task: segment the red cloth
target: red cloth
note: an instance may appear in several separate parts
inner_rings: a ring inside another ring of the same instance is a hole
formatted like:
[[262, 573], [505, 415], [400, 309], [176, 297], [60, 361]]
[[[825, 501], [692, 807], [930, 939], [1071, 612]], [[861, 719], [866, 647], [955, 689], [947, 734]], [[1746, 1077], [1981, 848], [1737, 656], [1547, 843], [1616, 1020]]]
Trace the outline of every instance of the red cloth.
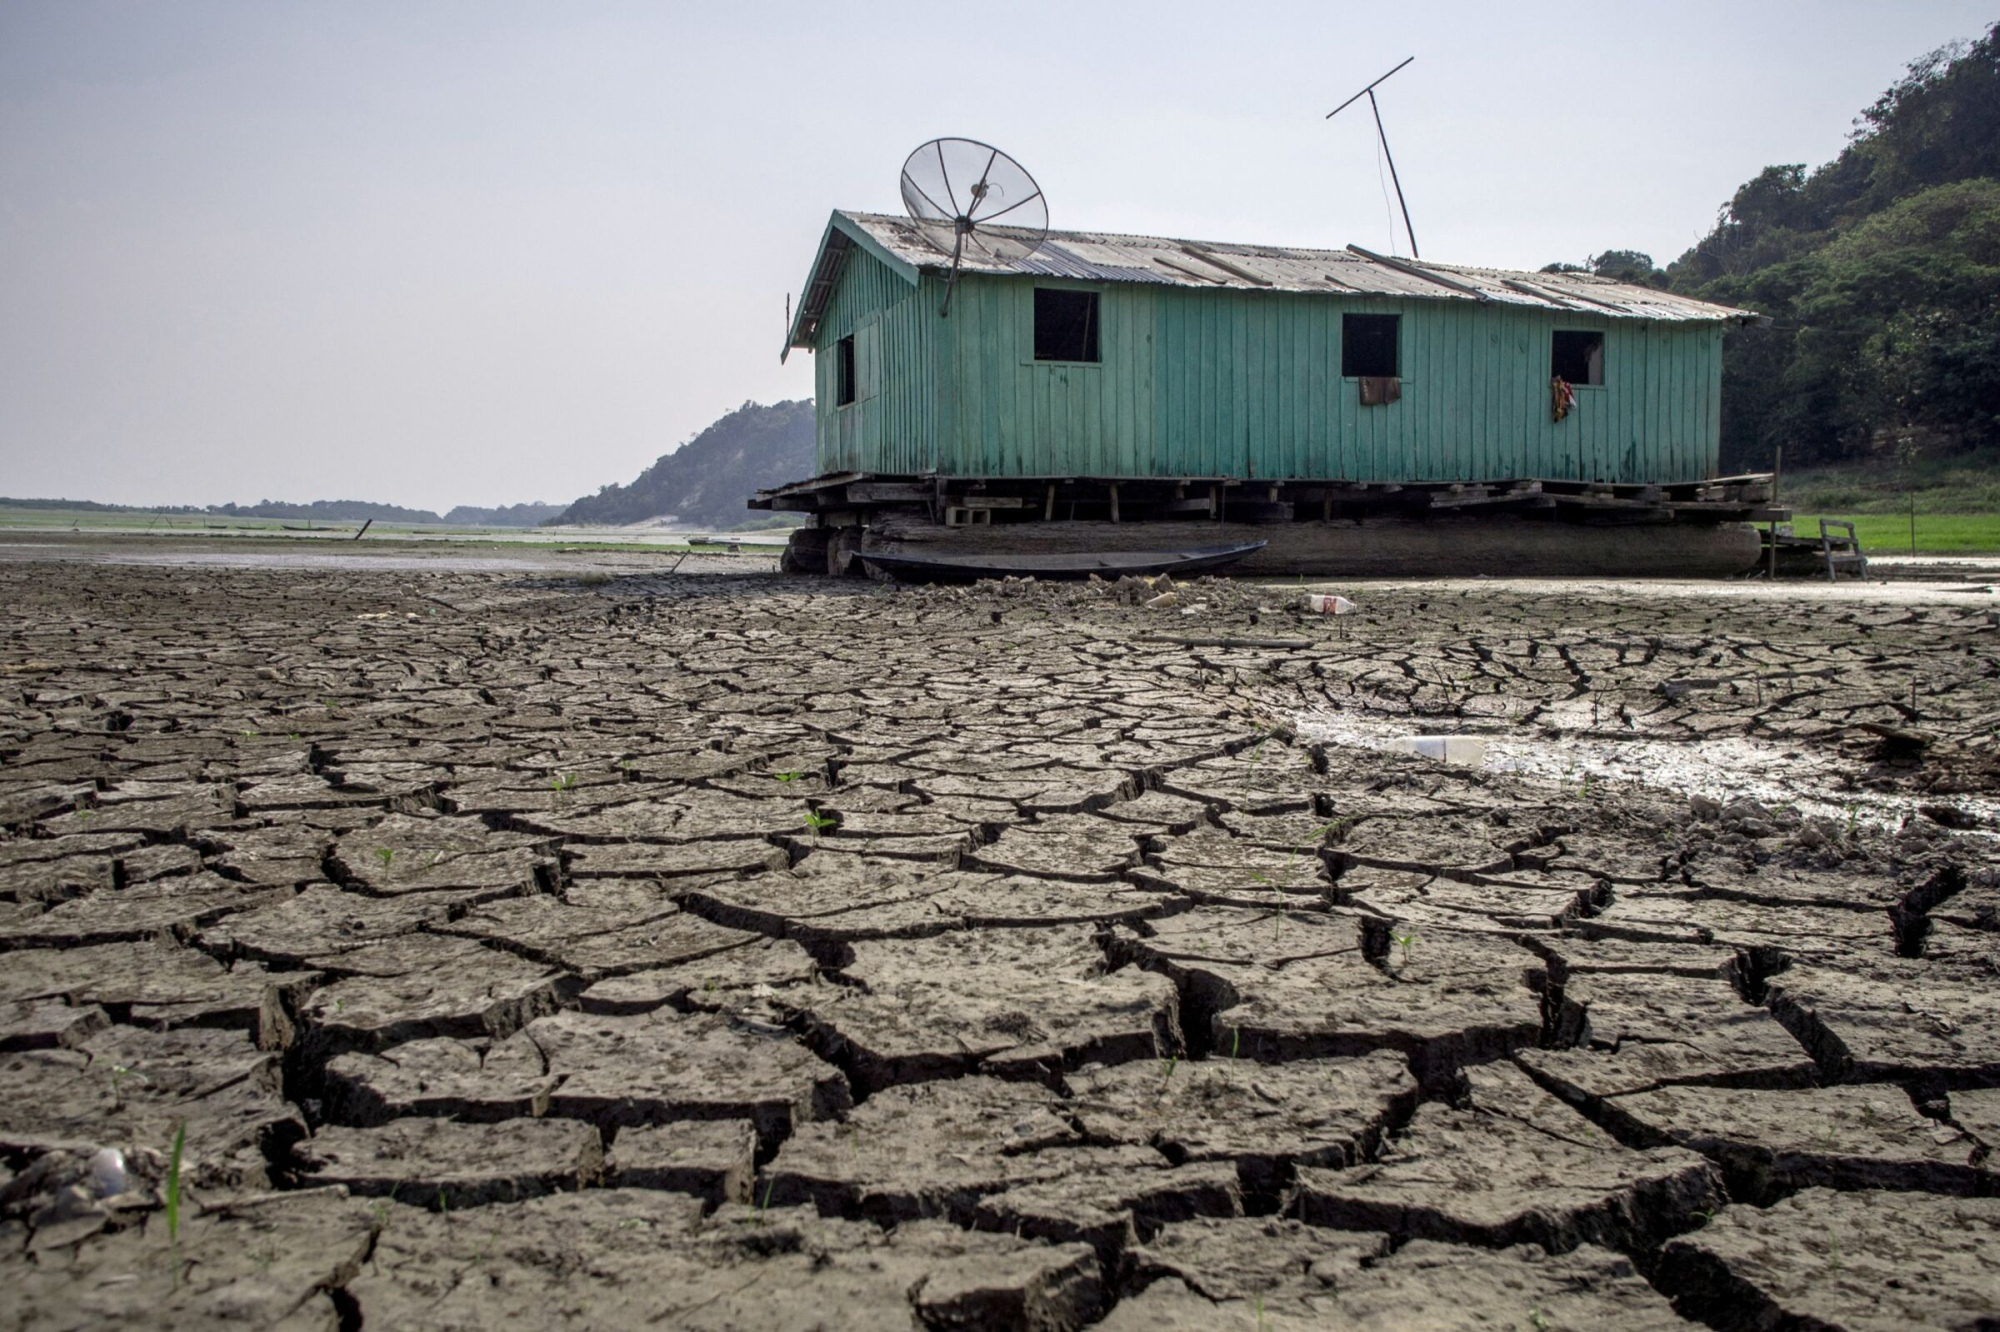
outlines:
[[1573, 408], [1576, 401], [1574, 391], [1564, 379], [1559, 376], [1551, 379], [1551, 401], [1552, 421], [1562, 422]]

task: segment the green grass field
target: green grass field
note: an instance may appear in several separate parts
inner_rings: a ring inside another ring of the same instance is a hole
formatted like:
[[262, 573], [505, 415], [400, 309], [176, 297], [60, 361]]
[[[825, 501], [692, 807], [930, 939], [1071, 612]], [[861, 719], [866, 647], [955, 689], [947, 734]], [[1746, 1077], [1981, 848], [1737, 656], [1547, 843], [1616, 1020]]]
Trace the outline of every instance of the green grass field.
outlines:
[[1874, 461], [1823, 465], [1785, 470], [1780, 482], [1780, 502], [1800, 513], [1851, 515], [1903, 515], [1907, 530], [1907, 511], [1913, 498], [1921, 526], [1923, 514], [1976, 515], [2000, 513], [2000, 452], [1980, 451], [1944, 458], [1917, 459], [1906, 465]]
[[[2000, 553], [2000, 513], [1967, 515], [1926, 513], [1920, 509], [1915, 520], [1915, 551], [1919, 554], [1977, 554]], [[1911, 554], [1911, 525], [1908, 512], [1880, 514], [1834, 511], [1799, 515], [1792, 521], [1795, 535], [1817, 536], [1819, 517], [1852, 521], [1866, 555]]]

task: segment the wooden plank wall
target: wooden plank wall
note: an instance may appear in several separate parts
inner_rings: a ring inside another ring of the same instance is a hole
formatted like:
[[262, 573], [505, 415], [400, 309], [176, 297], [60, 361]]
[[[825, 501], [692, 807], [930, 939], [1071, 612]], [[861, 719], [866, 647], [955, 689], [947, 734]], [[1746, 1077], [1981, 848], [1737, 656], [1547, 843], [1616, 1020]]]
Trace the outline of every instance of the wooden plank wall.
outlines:
[[[935, 303], [925, 309], [922, 290], [858, 247], [850, 251], [819, 328], [815, 358], [816, 446], [818, 471], [865, 470], [914, 474], [934, 467], [941, 436], [935, 427], [934, 325], [938, 322]], [[856, 402], [844, 407], [836, 406], [837, 357], [831, 354], [836, 341], [851, 333], [856, 337]]]
[[[934, 466], [954, 475], [1210, 476], [1406, 481], [1484, 480], [1525, 476], [1588, 481], [1673, 482], [1712, 476], [1719, 458], [1719, 324], [1622, 320], [1467, 302], [1360, 299], [1041, 280], [1101, 291], [1100, 364], [1037, 364], [1032, 357], [1033, 280], [961, 277], [949, 318], [937, 318], [942, 285], [928, 274], [915, 289], [857, 251], [821, 325], [826, 348], [849, 327], [880, 328], [872, 396], [850, 409], [820, 409], [820, 470], [922, 471]], [[1402, 399], [1384, 407], [1361, 407], [1356, 381], [1339, 376], [1341, 314], [1348, 312], [1401, 314]], [[1550, 333], [1561, 327], [1605, 332], [1605, 386], [1579, 388], [1576, 409], [1560, 424], [1549, 413]], [[833, 356], [821, 356], [819, 402], [831, 404]]]

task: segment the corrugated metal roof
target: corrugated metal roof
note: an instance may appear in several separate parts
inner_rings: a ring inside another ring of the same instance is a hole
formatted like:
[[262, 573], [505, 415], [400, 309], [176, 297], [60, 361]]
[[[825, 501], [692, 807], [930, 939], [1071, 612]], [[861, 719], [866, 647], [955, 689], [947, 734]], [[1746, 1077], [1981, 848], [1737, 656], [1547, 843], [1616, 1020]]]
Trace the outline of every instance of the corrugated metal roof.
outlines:
[[[1003, 261], [968, 252], [960, 266], [965, 272], [1053, 276], [1112, 282], [1141, 282], [1197, 288], [1228, 287], [1326, 295], [1355, 295], [1504, 304], [1630, 319], [1673, 321], [1750, 321], [1758, 317], [1749, 312], [1587, 273], [1523, 272], [1386, 257], [1362, 249], [1326, 250], [1087, 232], [1050, 231], [1043, 245], [1025, 260]], [[846, 223], [908, 269], [944, 270], [950, 262], [907, 217], [843, 211], [836, 212], [830, 232]]]

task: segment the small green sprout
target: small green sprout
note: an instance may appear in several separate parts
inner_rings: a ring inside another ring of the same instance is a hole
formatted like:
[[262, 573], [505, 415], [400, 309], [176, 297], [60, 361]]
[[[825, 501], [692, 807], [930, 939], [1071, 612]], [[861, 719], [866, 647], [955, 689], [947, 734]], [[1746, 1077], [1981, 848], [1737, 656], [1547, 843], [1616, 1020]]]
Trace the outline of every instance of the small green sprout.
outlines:
[[1540, 1308], [1536, 1307], [1529, 1312], [1529, 1320], [1532, 1328], [1537, 1332], [1546, 1332], [1550, 1325], [1546, 1316]]
[[764, 1224], [765, 1214], [768, 1210], [776, 1179], [767, 1180], [761, 1203], [753, 1202], [751, 1220], [753, 1225], [760, 1226]]
[[560, 795], [573, 788], [578, 782], [578, 777], [574, 772], [565, 774], [559, 773], [554, 776], [551, 783], [553, 790]]
[[374, 853], [386, 871], [391, 865], [395, 855], [395, 849], [386, 847], [377, 847]]
[[258, 738], [260, 734], [256, 729], [244, 729], [239, 731], [239, 736], [243, 738]]
[[110, 1072], [114, 1105], [122, 1108], [122, 1084], [125, 1079], [133, 1079], [142, 1085], [148, 1081], [144, 1075], [136, 1070], [121, 1064], [112, 1064]]
[[448, 1224], [450, 1220], [450, 1214], [447, 1195], [444, 1187], [440, 1186], [437, 1193], [437, 1202], [439, 1213]]
[[173, 1288], [178, 1289], [180, 1267], [178, 1256], [178, 1236], [181, 1196], [181, 1174], [187, 1123], [183, 1119], [178, 1125], [172, 1146], [164, 1187], [164, 1205], [170, 1248]]
[[1697, 1209], [1691, 1212], [1690, 1216], [1699, 1222], [1698, 1228], [1703, 1228], [1712, 1222], [1716, 1213], [1716, 1209], [1712, 1207], [1704, 1209]]
[[1233, 1059], [1237, 1058], [1240, 1050], [1240, 1026], [1238, 1027], [1232, 1027], [1232, 1036], [1231, 1053], [1230, 1057]]
[[1404, 965], [1409, 965], [1412, 959], [1414, 945], [1420, 940], [1420, 935], [1415, 929], [1411, 929], [1405, 933], [1397, 933], [1392, 930], [1391, 937], [1393, 941], [1402, 951]]
[[822, 814], [809, 809], [804, 816], [804, 823], [813, 833], [816, 837], [820, 832], [837, 826], [838, 820], [835, 816]]
[[780, 773], [773, 774], [775, 781], [787, 784], [801, 780], [806, 774], [799, 771], [788, 771]]
[[1180, 1057], [1176, 1055], [1162, 1061], [1162, 1075], [1163, 1081], [1170, 1080], [1175, 1072]]

